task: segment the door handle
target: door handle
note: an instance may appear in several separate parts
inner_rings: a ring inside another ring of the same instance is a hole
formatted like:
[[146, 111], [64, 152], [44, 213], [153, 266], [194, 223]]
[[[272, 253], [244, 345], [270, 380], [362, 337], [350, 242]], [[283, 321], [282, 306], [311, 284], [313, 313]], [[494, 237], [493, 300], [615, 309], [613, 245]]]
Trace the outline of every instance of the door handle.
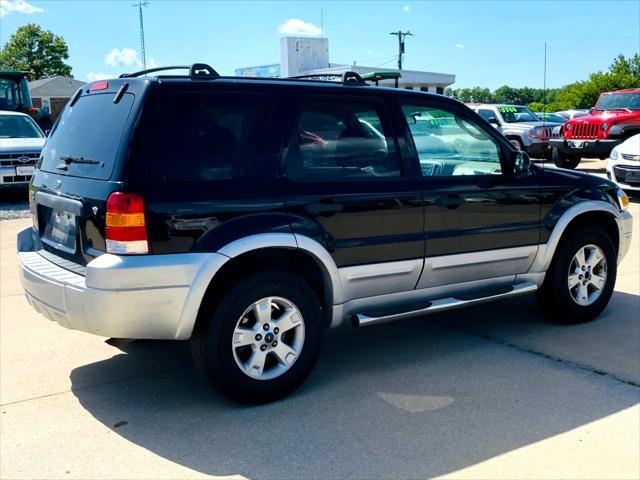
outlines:
[[454, 209], [465, 203], [465, 199], [456, 194], [449, 194], [449, 195], [437, 198], [435, 203], [440, 206], [445, 207], [449, 209]]
[[341, 204], [330, 202], [332, 203], [326, 202], [328, 203], [318, 203], [310, 204], [305, 207], [305, 210], [309, 213], [313, 215], [328, 215], [332, 214], [337, 213], [343, 210], [343, 205]]

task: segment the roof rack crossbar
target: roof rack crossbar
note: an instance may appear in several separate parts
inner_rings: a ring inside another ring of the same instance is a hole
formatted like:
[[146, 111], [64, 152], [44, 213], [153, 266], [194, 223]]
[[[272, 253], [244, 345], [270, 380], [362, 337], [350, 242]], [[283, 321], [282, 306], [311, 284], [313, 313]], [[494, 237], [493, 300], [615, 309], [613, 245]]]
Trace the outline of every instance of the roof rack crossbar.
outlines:
[[295, 79], [308, 80], [323, 80], [334, 79], [340, 82], [345, 83], [351, 83], [363, 85], [367, 85], [366, 83], [358, 73], [351, 71], [347, 71], [342, 73], [327, 73], [305, 74], [292, 76], [287, 78]]
[[220, 76], [213, 68], [206, 64], [202, 63], [195, 63], [191, 65], [177, 65], [152, 68], [139, 71], [132, 73], [125, 73], [120, 75], [119, 78], [132, 78], [146, 75], [147, 74], [161, 71], [174, 70], [189, 70], [189, 76], [193, 79], [208, 79], [219, 78]]

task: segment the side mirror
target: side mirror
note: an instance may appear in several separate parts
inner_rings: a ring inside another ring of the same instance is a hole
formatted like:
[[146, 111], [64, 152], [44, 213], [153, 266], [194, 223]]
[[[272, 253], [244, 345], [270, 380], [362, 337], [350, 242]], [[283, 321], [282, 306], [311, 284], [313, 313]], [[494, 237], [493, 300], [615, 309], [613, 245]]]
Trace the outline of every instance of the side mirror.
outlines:
[[589, 109], [589, 114], [592, 115], [594, 113], [595, 109], [594, 107], [593, 107]]
[[489, 123], [496, 127], [500, 125], [498, 120], [497, 117], [490, 117], [487, 119], [488, 123]]
[[521, 176], [525, 174], [529, 171], [531, 162], [529, 157], [527, 153], [519, 150], [512, 152], [512, 156], [514, 171], [515, 176]]

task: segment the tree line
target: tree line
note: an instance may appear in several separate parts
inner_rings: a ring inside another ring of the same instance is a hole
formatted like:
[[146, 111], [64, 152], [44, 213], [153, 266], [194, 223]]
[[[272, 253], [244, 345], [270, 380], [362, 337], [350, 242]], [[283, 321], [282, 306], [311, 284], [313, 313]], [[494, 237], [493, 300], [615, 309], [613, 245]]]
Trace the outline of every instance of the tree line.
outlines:
[[505, 85], [493, 91], [483, 87], [463, 88], [458, 89], [448, 88], [444, 94], [463, 102], [494, 103], [501, 103], [521, 105], [528, 105], [533, 111], [544, 111], [551, 112], [577, 108], [590, 108], [594, 106], [601, 92], [630, 88], [640, 88], [640, 55], [636, 54], [628, 58], [621, 54], [615, 58], [607, 71], [591, 73], [587, 80], [575, 82], [563, 87], [544, 90], [539, 88], [524, 87], [516, 88]]

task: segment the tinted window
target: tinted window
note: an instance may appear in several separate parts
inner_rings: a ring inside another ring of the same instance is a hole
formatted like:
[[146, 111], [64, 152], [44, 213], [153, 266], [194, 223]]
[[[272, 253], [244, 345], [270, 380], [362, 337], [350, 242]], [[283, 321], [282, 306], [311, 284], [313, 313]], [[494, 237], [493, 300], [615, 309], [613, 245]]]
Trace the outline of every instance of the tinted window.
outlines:
[[18, 84], [15, 80], [0, 78], [0, 110], [16, 110], [20, 103], [18, 88]]
[[154, 179], [165, 181], [214, 181], [232, 178], [241, 172], [254, 150], [259, 134], [265, 127], [271, 103], [270, 97], [264, 95], [240, 93], [180, 93], [165, 97], [158, 104], [154, 130], [151, 134], [152, 144], [150, 157], [153, 163], [151, 174]]
[[501, 174], [499, 145], [489, 134], [473, 123], [446, 110], [406, 104], [402, 107], [411, 131], [423, 176], [453, 176]]
[[[80, 97], [73, 107], [67, 106], [56, 123], [43, 151], [42, 170], [63, 174], [106, 180], [111, 177], [122, 135], [134, 100], [133, 94], [125, 94], [117, 104], [113, 103], [114, 93], [107, 94], [93, 94]], [[65, 166], [63, 158], [83, 158], [97, 163], [69, 163]], [[55, 168], [62, 165], [66, 168]]]
[[42, 138], [43, 136], [40, 130], [30, 117], [19, 115], [0, 115], [0, 138]]
[[485, 109], [479, 109], [477, 113], [478, 113], [479, 116], [488, 121], [490, 119], [497, 119], [497, 115], [496, 114], [493, 110]]
[[400, 176], [399, 160], [395, 154], [393, 139], [388, 129], [383, 103], [375, 100], [356, 100], [315, 97], [306, 100], [301, 109], [296, 129], [290, 143], [287, 165], [287, 176], [296, 179], [328, 179], [333, 180]]

